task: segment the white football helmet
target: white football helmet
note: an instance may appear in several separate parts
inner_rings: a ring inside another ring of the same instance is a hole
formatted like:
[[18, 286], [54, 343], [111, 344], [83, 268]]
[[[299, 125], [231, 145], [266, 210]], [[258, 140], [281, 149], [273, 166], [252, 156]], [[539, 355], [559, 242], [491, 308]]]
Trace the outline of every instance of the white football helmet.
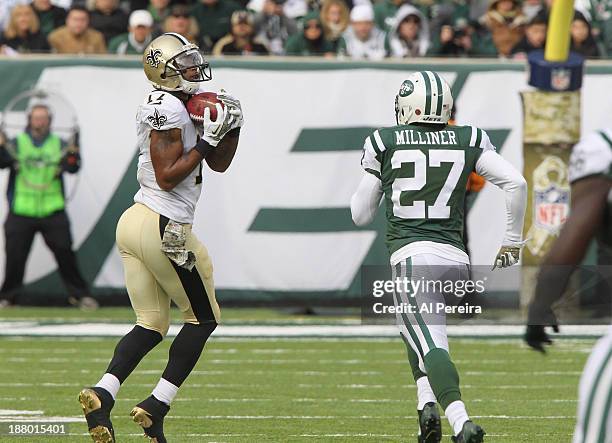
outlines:
[[396, 123], [402, 125], [416, 122], [425, 123], [430, 123], [447, 124], [451, 116], [451, 112], [453, 107], [453, 99], [450, 88], [446, 81], [435, 72], [431, 71], [420, 71], [412, 74], [403, 82], [397, 95], [395, 101]]
[[210, 80], [212, 76], [209, 64], [204, 58], [197, 45], [191, 43], [182, 35], [175, 33], [165, 33], [151, 41], [143, 53], [143, 65], [146, 76], [155, 88], [167, 91], [182, 91], [188, 94], [194, 94], [198, 92], [200, 82]]

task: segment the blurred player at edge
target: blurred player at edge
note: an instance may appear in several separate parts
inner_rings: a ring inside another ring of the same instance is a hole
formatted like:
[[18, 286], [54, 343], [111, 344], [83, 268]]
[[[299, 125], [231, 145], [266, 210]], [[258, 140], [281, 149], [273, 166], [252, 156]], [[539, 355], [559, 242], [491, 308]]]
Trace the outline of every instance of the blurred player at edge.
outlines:
[[[387, 240], [393, 277], [429, 280], [468, 279], [469, 260], [463, 241], [464, 202], [468, 177], [474, 171], [505, 191], [506, 215], [506, 232], [502, 246], [495, 260], [494, 267], [507, 267], [518, 262], [522, 244], [522, 232], [526, 205], [527, 187], [523, 177], [513, 166], [496, 153], [486, 132], [476, 127], [448, 125], [453, 103], [450, 87], [436, 72], [425, 71], [412, 74], [402, 84], [395, 100], [396, 126], [378, 129], [366, 138], [361, 164], [365, 172], [351, 201], [352, 220], [359, 226], [372, 222], [383, 196], [386, 204]], [[445, 302], [443, 294], [418, 293], [395, 293], [395, 303], [417, 303], [416, 313], [398, 314], [397, 320], [401, 335], [407, 346], [409, 360], [417, 387], [419, 426], [419, 442], [440, 442], [442, 435], [440, 416], [435, 402], [442, 406], [452, 428], [452, 442], [483, 442], [485, 431], [470, 420], [461, 397], [458, 371], [449, 356], [445, 312], [429, 315], [426, 321], [418, 311], [423, 304]]]
[[[540, 270], [534, 299], [529, 308], [528, 323], [525, 338], [527, 344], [538, 351], [545, 352], [544, 345], [553, 343], [544, 328], [549, 326], [558, 333], [558, 323], [551, 306], [562, 297], [573, 270], [581, 263], [592, 240], [596, 237], [601, 257], [612, 257], [612, 128], [587, 134], [573, 149], [570, 160], [569, 175], [571, 186], [571, 211], [558, 237], [544, 261]], [[612, 394], [612, 325], [607, 333], [595, 346], [585, 366], [579, 387], [578, 419], [573, 443], [612, 443], [612, 415], [610, 409]], [[599, 265], [610, 265], [608, 261]]]
[[143, 54], [144, 71], [153, 88], [137, 111], [137, 135], [140, 152], [137, 177], [141, 187], [134, 198], [135, 204], [123, 213], [117, 225], [117, 244], [122, 258], [129, 297], [137, 318], [136, 326], [119, 341], [107, 370], [95, 387], [83, 389], [79, 396], [87, 421], [90, 434], [95, 442], [115, 442], [110, 413], [121, 385], [147, 353], [161, 342], [169, 327], [170, 301], [174, 301], [183, 314], [184, 324], [170, 347], [168, 363], [152, 395], [133, 408], [131, 415], [153, 442], [164, 443], [163, 420], [175, 395], [197, 362], [208, 338], [219, 322], [219, 308], [215, 299], [211, 262], [206, 249], [190, 230], [202, 185], [202, 159], [214, 171], [223, 172], [229, 167], [237, 148], [242, 120], [241, 102], [223, 92], [218, 96], [225, 106], [217, 105], [217, 120], [210, 119], [210, 109], [205, 109], [202, 126], [195, 127], [184, 105], [191, 96], [199, 91], [201, 82], [211, 79], [210, 68], [197, 47], [178, 34], [166, 33], [152, 41]]

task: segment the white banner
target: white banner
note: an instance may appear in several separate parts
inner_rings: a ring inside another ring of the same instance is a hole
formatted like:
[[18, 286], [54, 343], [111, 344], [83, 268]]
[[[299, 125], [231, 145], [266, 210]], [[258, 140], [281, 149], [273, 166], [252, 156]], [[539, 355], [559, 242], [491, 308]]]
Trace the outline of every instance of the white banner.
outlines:
[[[208, 248], [213, 259], [216, 285], [220, 288], [259, 290], [322, 291], [347, 289], [379, 233], [367, 230], [352, 230], [321, 232], [249, 231], [249, 227], [263, 208], [296, 209], [348, 208], [350, 197], [361, 176], [359, 146], [341, 147], [354, 150], [314, 151], [292, 151], [293, 144], [305, 128], [377, 127], [394, 124], [394, 96], [406, 73], [400, 70], [370, 69], [341, 69], [308, 71], [219, 68], [208, 85], [213, 92], [222, 87], [242, 99], [246, 120], [237, 154], [229, 170], [222, 175], [209, 171], [205, 174], [203, 192], [197, 210], [194, 230]], [[72, 101], [79, 115], [83, 162], [77, 190], [68, 207], [76, 249], [91, 234], [137, 151], [134, 119], [136, 108], [150, 89], [141, 70], [77, 66], [46, 68], [37, 85], [61, 92]], [[501, 154], [521, 169], [521, 110], [519, 92], [528, 88], [524, 72], [498, 70], [471, 73], [456, 99], [458, 124], [471, 124], [487, 129], [510, 129]], [[487, 184], [469, 215], [470, 244], [473, 264], [489, 264], [495, 255], [505, 229], [504, 200], [499, 190]], [[612, 75], [586, 75], [583, 89], [583, 133], [608, 125], [608, 116], [612, 114], [612, 100], [602, 100], [601, 92], [612, 90]], [[57, 265], [39, 237], [35, 242], [27, 268], [26, 281], [31, 282], [53, 271]], [[95, 280], [95, 286], [124, 287], [123, 271], [119, 257], [113, 247]], [[451, 85], [456, 79], [455, 72], [440, 72]], [[0, 274], [3, 270], [4, 258], [1, 254]]]

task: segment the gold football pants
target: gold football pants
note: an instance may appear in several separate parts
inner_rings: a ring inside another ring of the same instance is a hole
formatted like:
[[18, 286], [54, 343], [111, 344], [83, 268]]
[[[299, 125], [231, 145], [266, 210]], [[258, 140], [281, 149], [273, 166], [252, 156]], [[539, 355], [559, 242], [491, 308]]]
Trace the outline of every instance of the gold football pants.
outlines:
[[187, 225], [187, 235], [186, 248], [196, 254], [196, 266], [190, 271], [175, 265], [161, 250], [161, 241], [168, 219], [138, 202], [124, 212], [117, 225], [116, 236], [117, 243], [124, 267], [126, 285], [131, 303], [137, 317], [137, 325], [158, 332], [164, 336], [169, 328], [169, 315], [171, 299], [175, 303], [183, 314], [185, 323], [199, 324], [211, 322], [219, 322], [220, 312], [215, 297], [212, 262], [205, 247], [191, 231], [191, 226]]

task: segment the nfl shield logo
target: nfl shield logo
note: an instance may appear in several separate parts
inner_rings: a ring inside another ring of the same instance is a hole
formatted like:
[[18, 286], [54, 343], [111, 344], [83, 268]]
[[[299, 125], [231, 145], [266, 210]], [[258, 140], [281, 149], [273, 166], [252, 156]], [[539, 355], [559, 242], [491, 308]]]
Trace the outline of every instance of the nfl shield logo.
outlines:
[[534, 190], [534, 218], [536, 226], [545, 230], [551, 233], [557, 233], [565, 221], [569, 211], [569, 199], [570, 195], [569, 190], [553, 185], [544, 190], [540, 191]]
[[551, 85], [553, 89], [559, 91], [563, 91], [568, 89], [570, 85], [571, 73], [569, 69], [561, 68], [552, 69], [551, 76]]

